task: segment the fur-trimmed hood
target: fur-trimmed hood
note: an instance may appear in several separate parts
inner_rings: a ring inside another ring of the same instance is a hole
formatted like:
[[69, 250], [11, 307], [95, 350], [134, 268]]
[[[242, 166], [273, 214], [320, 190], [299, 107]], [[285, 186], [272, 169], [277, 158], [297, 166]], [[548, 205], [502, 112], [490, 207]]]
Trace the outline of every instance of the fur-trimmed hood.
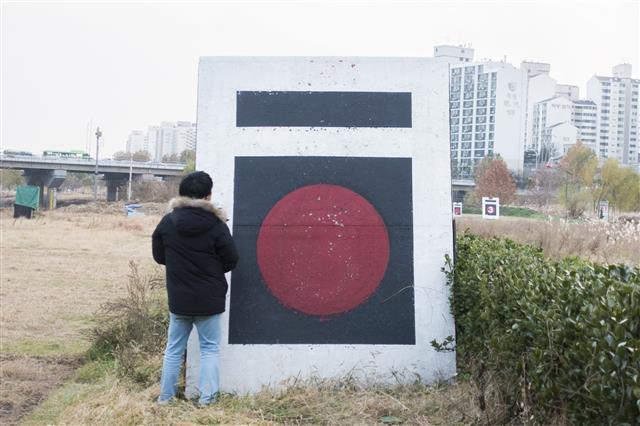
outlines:
[[214, 206], [210, 201], [203, 199], [196, 199], [188, 197], [179, 196], [171, 199], [168, 205], [168, 211], [170, 212], [177, 208], [199, 208], [210, 212], [220, 219], [223, 223], [228, 221], [225, 212], [220, 208]]

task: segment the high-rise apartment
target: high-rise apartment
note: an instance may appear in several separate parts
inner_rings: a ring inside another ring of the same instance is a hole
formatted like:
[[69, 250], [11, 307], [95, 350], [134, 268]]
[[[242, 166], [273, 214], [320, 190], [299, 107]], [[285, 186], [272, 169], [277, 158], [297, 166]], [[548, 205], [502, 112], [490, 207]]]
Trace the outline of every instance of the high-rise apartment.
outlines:
[[591, 148], [596, 153], [597, 131], [597, 105], [592, 101], [575, 99], [573, 102], [572, 124], [575, 125], [578, 131], [577, 135], [577, 139], [585, 145]]
[[159, 161], [169, 156], [179, 156], [186, 149], [195, 150], [196, 138], [196, 127], [194, 123], [183, 121], [176, 122], [163, 122], [157, 126], [149, 126], [146, 135], [139, 131], [132, 131], [127, 142], [127, 152], [134, 152], [140, 150], [144, 150], [148, 151], [154, 161]]
[[640, 168], [638, 149], [639, 93], [640, 80], [631, 78], [632, 68], [630, 64], [621, 64], [612, 68], [612, 76], [594, 76], [587, 82], [587, 98], [593, 101], [597, 107], [597, 129], [596, 152], [601, 159], [615, 158], [622, 164]]
[[138, 130], [134, 130], [129, 134], [126, 144], [126, 152], [130, 153], [134, 153], [140, 151], [148, 151], [148, 142], [147, 137], [142, 131]]
[[521, 139], [526, 151], [537, 151], [538, 147], [534, 146], [533, 137], [534, 139], [534, 117], [535, 113], [534, 108], [537, 103], [553, 98], [556, 94], [557, 81], [549, 76], [550, 70], [550, 64], [538, 62], [522, 61], [520, 67], [527, 75], [526, 107], [525, 116], [525, 125]]
[[[503, 158], [510, 169], [518, 173], [522, 171], [524, 154], [522, 140], [526, 102], [526, 72], [518, 69], [507, 63], [489, 61], [473, 62], [473, 51], [469, 52], [464, 47], [438, 46], [433, 50], [436, 59], [448, 61], [450, 65], [450, 128], [452, 172], [454, 178], [469, 179], [473, 177], [475, 167], [485, 156], [498, 154]], [[457, 48], [459, 55], [455, 55]]]
[[539, 155], [544, 146], [547, 150], [546, 155], [550, 156], [548, 150], [552, 151], [551, 157], [562, 155], [575, 144], [578, 140], [595, 151], [596, 121], [596, 106], [592, 101], [575, 99], [574, 101], [566, 96], [556, 96], [534, 103], [532, 118], [532, 137], [529, 149]]
[[[564, 154], [568, 148], [576, 143], [577, 129], [571, 123], [572, 118], [573, 102], [564, 96], [557, 96], [535, 103], [533, 110], [533, 114], [531, 118], [533, 128], [531, 143], [529, 147], [539, 155], [544, 148], [551, 151], [546, 154], [547, 157], [554, 157]], [[543, 158], [544, 162], [549, 158]]]

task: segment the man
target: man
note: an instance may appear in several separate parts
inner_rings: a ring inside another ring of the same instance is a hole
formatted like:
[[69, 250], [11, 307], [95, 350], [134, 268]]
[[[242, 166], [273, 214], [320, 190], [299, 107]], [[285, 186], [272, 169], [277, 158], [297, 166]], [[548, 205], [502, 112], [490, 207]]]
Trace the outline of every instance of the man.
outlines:
[[228, 287], [224, 274], [236, 267], [238, 255], [223, 214], [211, 204], [212, 180], [206, 172], [199, 171], [188, 174], [180, 183], [179, 196], [170, 201], [172, 211], [163, 217], [152, 235], [152, 249], [155, 262], [166, 266], [166, 279], [170, 316], [167, 344], [162, 368], [161, 391], [158, 402], [164, 405], [175, 396], [183, 357], [190, 332], [195, 324], [199, 337], [201, 358], [199, 384], [199, 404], [207, 405], [215, 401], [219, 380], [219, 360], [220, 318], [225, 309], [226, 295]]

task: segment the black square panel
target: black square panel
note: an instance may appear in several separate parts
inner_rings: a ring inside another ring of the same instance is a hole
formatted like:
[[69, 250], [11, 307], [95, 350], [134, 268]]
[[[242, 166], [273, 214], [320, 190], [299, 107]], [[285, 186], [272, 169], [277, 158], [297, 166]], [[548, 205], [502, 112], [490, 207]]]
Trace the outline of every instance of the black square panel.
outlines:
[[328, 157], [235, 157], [233, 234], [241, 257], [238, 267], [232, 272], [229, 335], [229, 344], [415, 344], [413, 269], [412, 166], [409, 158]]

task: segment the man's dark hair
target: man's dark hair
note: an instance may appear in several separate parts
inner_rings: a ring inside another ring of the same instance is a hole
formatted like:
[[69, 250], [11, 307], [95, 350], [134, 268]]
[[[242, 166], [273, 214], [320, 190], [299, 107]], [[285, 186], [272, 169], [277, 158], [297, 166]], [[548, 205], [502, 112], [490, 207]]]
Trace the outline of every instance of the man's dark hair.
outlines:
[[190, 173], [182, 179], [179, 188], [179, 195], [182, 196], [198, 199], [202, 199], [211, 194], [213, 183], [211, 177], [206, 172], [200, 171], [196, 171], [191, 173]]

